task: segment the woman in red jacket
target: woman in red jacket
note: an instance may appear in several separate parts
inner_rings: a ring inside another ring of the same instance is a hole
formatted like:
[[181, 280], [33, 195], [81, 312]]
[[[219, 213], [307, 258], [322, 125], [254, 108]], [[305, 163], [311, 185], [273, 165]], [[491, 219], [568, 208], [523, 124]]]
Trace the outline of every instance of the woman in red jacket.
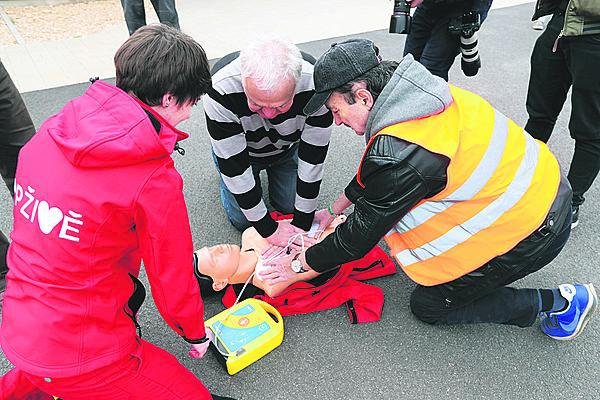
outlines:
[[174, 127], [189, 117], [191, 108], [211, 85], [208, 64], [203, 48], [190, 37], [164, 25], [152, 25], [140, 29], [125, 42], [115, 55], [116, 87], [100, 81], [95, 81], [82, 96], [71, 101], [57, 114], [46, 121], [35, 136], [21, 151], [15, 185], [14, 227], [8, 257], [9, 265], [0, 340], [5, 355], [15, 366], [0, 382], [0, 399], [33, 398], [31, 392], [37, 390], [67, 399], [215, 399], [195, 376], [167, 352], [143, 340], [136, 333], [136, 315], [145, 295], [145, 289], [137, 278], [143, 260], [154, 300], [161, 315], [174, 331], [191, 344], [196, 355], [203, 355], [208, 345], [203, 322], [203, 305], [192, 264], [193, 243], [182, 190], [183, 182], [170, 157], [178, 142], [188, 136]]

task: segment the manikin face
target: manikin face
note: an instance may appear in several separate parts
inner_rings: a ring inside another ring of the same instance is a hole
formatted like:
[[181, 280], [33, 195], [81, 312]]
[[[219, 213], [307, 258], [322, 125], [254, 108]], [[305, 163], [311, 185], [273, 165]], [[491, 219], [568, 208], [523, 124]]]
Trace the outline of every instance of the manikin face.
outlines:
[[365, 89], [360, 89], [355, 92], [356, 103], [349, 105], [344, 96], [337, 92], [333, 92], [328, 99], [326, 103], [327, 108], [331, 111], [336, 125], [344, 125], [352, 129], [360, 136], [364, 135], [369, 115], [373, 103], [371, 94]]
[[295, 83], [293, 79], [284, 82], [273, 90], [269, 91], [260, 90], [251, 79], [245, 77], [244, 84], [244, 90], [247, 97], [248, 106], [251, 111], [256, 113], [261, 117], [265, 119], [272, 119], [279, 115], [288, 111], [292, 107], [295, 89]]
[[237, 271], [240, 260], [240, 246], [229, 244], [221, 244], [210, 247], [204, 247], [197, 251], [199, 273], [210, 276], [213, 280], [213, 289], [217, 291], [222, 289], [228, 284], [230, 279]]

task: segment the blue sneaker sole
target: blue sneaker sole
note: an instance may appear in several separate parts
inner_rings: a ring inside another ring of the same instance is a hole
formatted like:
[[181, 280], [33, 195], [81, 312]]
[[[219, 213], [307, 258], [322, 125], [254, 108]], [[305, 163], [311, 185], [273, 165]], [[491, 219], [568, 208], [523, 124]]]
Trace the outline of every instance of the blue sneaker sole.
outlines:
[[554, 339], [559, 340], [572, 340], [576, 338], [583, 330], [587, 324], [591, 315], [593, 314], [597, 306], [598, 298], [593, 284], [583, 284], [587, 288], [591, 299], [586, 308], [582, 313], [582, 315], [575, 330], [572, 334], [568, 336], [561, 337], [549, 336]]

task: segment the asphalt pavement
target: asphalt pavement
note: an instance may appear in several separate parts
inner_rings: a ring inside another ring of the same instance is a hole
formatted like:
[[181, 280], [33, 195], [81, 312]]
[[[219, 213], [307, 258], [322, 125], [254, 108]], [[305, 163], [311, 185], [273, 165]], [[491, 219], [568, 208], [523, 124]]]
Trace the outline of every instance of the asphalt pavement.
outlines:
[[[464, 399], [551, 399], [566, 396], [569, 400], [600, 398], [600, 315], [594, 316], [580, 337], [571, 342], [560, 342], [545, 337], [536, 325], [530, 328], [483, 324], [478, 325], [433, 327], [416, 320], [409, 311], [408, 300], [414, 284], [400, 272], [394, 276], [371, 281], [385, 290], [386, 300], [381, 322], [352, 326], [343, 308], [305, 315], [286, 317], [284, 343], [265, 357], [235, 376], [228, 376], [212, 354], [198, 361], [187, 357], [187, 345], [167, 327], [158, 314], [151, 300], [147, 299], [140, 316], [145, 338], [173, 353], [215, 393], [248, 400], [273, 399]], [[530, 28], [531, 4], [492, 10], [480, 33], [480, 50], [483, 68], [475, 78], [463, 77], [458, 61], [451, 72], [450, 82], [480, 94], [498, 109], [522, 126], [526, 121], [525, 101], [529, 71], [529, 57], [538, 32]], [[185, 182], [185, 191], [195, 242], [199, 245], [240, 242], [240, 235], [227, 221], [218, 199], [218, 178], [210, 154], [210, 146], [202, 109], [199, 105], [190, 119], [180, 126], [192, 136], [181, 145], [186, 149], [186, 156], [173, 155]], [[599, 289], [598, 267], [600, 227], [600, 185], [597, 181], [588, 192], [586, 202], [580, 212], [580, 222], [563, 251], [553, 263], [514, 284], [518, 287], [553, 287], [566, 282], [594, 282]], [[335, 127], [320, 196], [320, 206], [328, 205], [353, 176], [365, 143], [346, 127]], [[24, 97], [37, 126], [70, 99], [82, 93], [88, 85], [81, 84], [27, 93]], [[566, 172], [574, 148], [567, 129], [570, 107], [567, 103], [549, 144]], [[401, 59], [404, 37], [376, 31], [353, 36], [370, 38], [379, 46], [384, 59]], [[2, 191], [0, 202], [0, 227], [5, 231], [10, 228], [10, 201], [7, 191]], [[318, 57], [331, 43], [345, 38], [332, 38], [299, 45]], [[217, 298], [206, 299], [206, 318], [224, 309]], [[0, 374], [7, 371], [9, 364], [0, 354]]]

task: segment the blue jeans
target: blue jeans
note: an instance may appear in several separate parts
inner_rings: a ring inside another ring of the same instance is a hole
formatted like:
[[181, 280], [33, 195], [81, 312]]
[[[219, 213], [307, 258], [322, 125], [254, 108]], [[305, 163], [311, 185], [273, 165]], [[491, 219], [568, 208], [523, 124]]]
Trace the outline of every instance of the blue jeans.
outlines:
[[[298, 144], [296, 143], [286, 152], [274, 161], [266, 162], [256, 159], [251, 162], [251, 166], [256, 184], [262, 194], [262, 188], [260, 178], [260, 171], [266, 170], [268, 181], [269, 200], [274, 209], [284, 214], [293, 213], [295, 204], [298, 163]], [[252, 225], [246, 218], [240, 208], [234, 196], [229, 190], [221, 178], [220, 183], [220, 194], [223, 207], [232, 225], [241, 232]], [[218, 171], [219, 169], [218, 164], [215, 156], [213, 152], [213, 159]]]
[[[433, 74], [448, 81], [448, 72], [454, 62], [456, 56], [460, 54], [460, 37], [449, 32], [448, 26], [451, 19], [463, 14], [465, 10], [465, 3], [444, 4], [424, 3], [418, 6], [414, 13], [410, 32], [405, 40], [404, 55], [410, 54]], [[473, 9], [479, 11], [481, 24], [486, 19], [492, 0], [475, 0]]]
[[[143, 0], [121, 0], [122, 6], [124, 11], [124, 15], [128, 29], [130, 35], [138, 29], [146, 24], [145, 10]], [[154, 9], [161, 23], [179, 29], [180, 29], [178, 15], [175, 6], [175, 0], [151, 0]]]

